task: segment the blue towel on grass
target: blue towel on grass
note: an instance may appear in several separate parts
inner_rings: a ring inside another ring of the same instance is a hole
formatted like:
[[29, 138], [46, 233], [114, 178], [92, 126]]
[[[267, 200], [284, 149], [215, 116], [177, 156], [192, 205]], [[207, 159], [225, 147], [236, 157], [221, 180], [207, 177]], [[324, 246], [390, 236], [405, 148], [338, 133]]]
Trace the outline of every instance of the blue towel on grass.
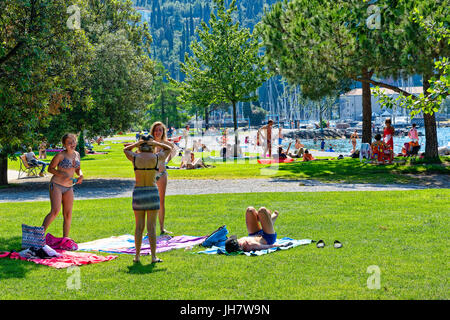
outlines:
[[[302, 245], [310, 244], [313, 241], [309, 239], [296, 240], [286, 237], [277, 240], [275, 244], [284, 245], [291, 243], [290, 245], [283, 247], [276, 247], [268, 249], [246, 252], [240, 252], [248, 256], [259, 256], [267, 254], [272, 253], [279, 250], [285, 250]], [[236, 255], [236, 253], [230, 254], [226, 252], [224, 244], [223, 246], [213, 246], [207, 250], [196, 252], [198, 253], [207, 254], [211, 254], [211, 255], [215, 254]]]

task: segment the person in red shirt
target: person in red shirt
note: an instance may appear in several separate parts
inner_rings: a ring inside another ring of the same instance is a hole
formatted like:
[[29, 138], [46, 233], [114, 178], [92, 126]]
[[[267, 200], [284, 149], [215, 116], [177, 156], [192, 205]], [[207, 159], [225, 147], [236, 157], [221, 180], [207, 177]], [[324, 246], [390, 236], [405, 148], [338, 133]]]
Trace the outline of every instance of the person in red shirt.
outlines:
[[391, 119], [386, 119], [385, 124], [386, 125], [383, 132], [383, 138], [384, 142], [391, 148], [392, 151], [394, 148], [393, 137], [395, 133], [394, 127], [391, 124]]

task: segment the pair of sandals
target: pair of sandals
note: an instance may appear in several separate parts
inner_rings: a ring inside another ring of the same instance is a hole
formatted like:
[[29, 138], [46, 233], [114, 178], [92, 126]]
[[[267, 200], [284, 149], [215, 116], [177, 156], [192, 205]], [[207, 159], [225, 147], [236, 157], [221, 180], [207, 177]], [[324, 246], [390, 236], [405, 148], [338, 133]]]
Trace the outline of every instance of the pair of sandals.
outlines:
[[[319, 240], [316, 245], [317, 248], [324, 248], [325, 246], [325, 242], [323, 240]], [[334, 243], [333, 247], [337, 249], [342, 248], [343, 245], [337, 240], [335, 240]]]

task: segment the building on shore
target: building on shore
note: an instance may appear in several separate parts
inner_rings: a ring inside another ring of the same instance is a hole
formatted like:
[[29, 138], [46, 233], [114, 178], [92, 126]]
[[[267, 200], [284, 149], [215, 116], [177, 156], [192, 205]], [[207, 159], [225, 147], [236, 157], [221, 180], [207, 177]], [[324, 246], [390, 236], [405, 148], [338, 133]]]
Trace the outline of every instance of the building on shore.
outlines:
[[[340, 96], [339, 103], [340, 117], [341, 119], [362, 120], [362, 88], [356, 88]], [[391, 110], [383, 108], [379, 102], [378, 98], [372, 94], [371, 100], [372, 108], [372, 113], [377, 116], [382, 116], [383, 114], [388, 117], [388, 115], [393, 116], [407, 116], [409, 113], [407, 109], [399, 107], [395, 108]], [[423, 93], [423, 87], [407, 87], [402, 89], [410, 93], [417, 95]], [[390, 89], [380, 88], [380, 90], [389, 96], [395, 99], [400, 95]]]

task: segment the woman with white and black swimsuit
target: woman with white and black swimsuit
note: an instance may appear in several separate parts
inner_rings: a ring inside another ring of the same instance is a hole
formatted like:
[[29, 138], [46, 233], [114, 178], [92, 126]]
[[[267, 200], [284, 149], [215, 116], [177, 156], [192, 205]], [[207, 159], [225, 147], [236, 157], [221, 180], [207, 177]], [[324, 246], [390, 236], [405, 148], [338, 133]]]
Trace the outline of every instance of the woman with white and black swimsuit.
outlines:
[[[77, 143], [77, 137], [73, 134], [65, 134], [62, 139], [62, 143], [65, 149], [65, 150], [57, 154], [52, 160], [48, 168], [48, 172], [53, 174], [50, 183], [49, 189], [51, 205], [51, 211], [45, 218], [43, 222], [44, 232], [46, 231], [49, 226], [59, 213], [62, 205], [63, 209], [63, 215], [64, 219], [63, 226], [63, 237], [68, 239], [71, 225], [72, 211], [74, 198], [73, 187], [74, 184], [81, 184], [83, 180], [83, 174], [80, 165], [80, 154], [75, 150]], [[75, 172], [79, 178], [73, 179]]]
[[[169, 145], [173, 148], [171, 152], [168, 156], [165, 161], [161, 162], [159, 166], [159, 172], [156, 177], [156, 182], [159, 190], [160, 206], [158, 216], [160, 226], [160, 230], [161, 234], [168, 234], [173, 233], [166, 230], [164, 225], [165, 219], [165, 196], [167, 185], [168, 177], [168, 173], [166, 168], [166, 164], [176, 155], [176, 146], [172, 143], [167, 140], [167, 130], [165, 126], [162, 122], [154, 122], [150, 130], [150, 134], [153, 136], [155, 141]], [[155, 152], [161, 151], [161, 149], [157, 146]]]

